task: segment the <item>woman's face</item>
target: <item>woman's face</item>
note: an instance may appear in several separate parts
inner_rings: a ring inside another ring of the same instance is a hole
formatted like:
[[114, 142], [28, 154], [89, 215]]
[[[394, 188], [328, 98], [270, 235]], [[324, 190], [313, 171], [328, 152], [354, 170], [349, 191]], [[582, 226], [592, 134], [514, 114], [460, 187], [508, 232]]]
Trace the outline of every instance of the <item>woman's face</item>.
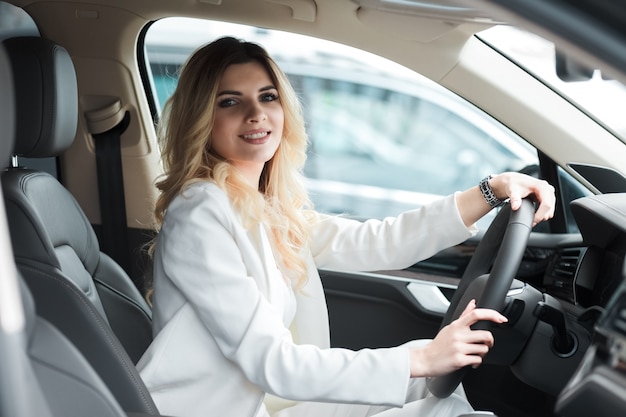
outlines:
[[276, 88], [265, 68], [257, 62], [234, 64], [228, 67], [224, 73], [219, 85], [212, 136], [212, 147], [214, 151], [240, 169], [245, 174], [259, 176], [265, 163], [272, 158], [278, 147], [282, 136], [284, 120], [284, 114]]

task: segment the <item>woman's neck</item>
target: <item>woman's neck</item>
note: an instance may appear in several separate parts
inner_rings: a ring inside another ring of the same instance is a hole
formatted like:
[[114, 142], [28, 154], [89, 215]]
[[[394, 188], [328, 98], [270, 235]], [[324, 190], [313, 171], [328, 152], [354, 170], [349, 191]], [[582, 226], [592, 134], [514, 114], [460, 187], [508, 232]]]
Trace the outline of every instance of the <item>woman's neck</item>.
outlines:
[[232, 164], [239, 172], [248, 185], [258, 190], [261, 175], [263, 170], [264, 164], [252, 163], [239, 163]]

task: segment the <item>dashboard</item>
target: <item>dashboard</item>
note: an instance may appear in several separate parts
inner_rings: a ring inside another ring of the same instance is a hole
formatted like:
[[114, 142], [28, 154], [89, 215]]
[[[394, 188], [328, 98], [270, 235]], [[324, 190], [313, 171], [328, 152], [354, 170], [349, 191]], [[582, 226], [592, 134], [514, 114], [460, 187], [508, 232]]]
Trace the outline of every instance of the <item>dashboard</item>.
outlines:
[[571, 202], [571, 209], [582, 235], [574, 239], [570, 237], [562, 244], [557, 245], [552, 242], [546, 244], [550, 248], [528, 247], [528, 261], [520, 267], [520, 275], [523, 280], [560, 300], [583, 309], [594, 307], [605, 307], [624, 278], [622, 269], [626, 258], [626, 194], [606, 194], [581, 198]]
[[573, 293], [573, 301], [583, 307], [599, 306], [604, 308], [623, 280], [623, 268], [626, 252], [626, 194], [605, 194], [586, 197], [571, 202], [571, 209], [581, 232], [586, 249], [580, 248], [580, 255], [571, 286]]
[[626, 411], [626, 266], [625, 262], [626, 246], [626, 194], [607, 194], [582, 198], [571, 203], [572, 211], [578, 224], [586, 247], [581, 249], [572, 282], [573, 300], [586, 307], [598, 306], [602, 308], [602, 315], [596, 324], [592, 343], [571, 379], [558, 397], [555, 409], [559, 416], [570, 417], [581, 417], [591, 415], [599, 417], [611, 417], [617, 415], [624, 415]]
[[527, 321], [535, 326], [528, 336], [524, 350], [511, 367], [514, 374], [522, 381], [545, 392], [557, 395], [583, 359], [584, 353], [595, 341], [598, 325], [607, 314], [615, 293], [623, 286], [626, 249], [626, 194], [606, 194], [581, 198], [571, 202], [571, 209], [580, 231], [580, 235], [562, 235], [536, 234], [534, 242], [529, 241], [526, 266], [518, 272], [518, 277], [540, 292], [539, 303], [532, 296], [532, 291], [512, 303], [523, 301], [530, 311], [524, 313], [539, 319], [536, 324], [531, 317]]

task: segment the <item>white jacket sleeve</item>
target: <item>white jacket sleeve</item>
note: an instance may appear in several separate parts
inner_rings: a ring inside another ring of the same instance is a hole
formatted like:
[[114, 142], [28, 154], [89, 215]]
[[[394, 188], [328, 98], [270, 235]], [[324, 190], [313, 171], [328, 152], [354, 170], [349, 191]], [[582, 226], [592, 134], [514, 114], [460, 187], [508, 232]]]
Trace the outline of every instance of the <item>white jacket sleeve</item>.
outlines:
[[477, 233], [476, 227], [467, 228], [460, 217], [453, 194], [420, 208], [402, 213], [398, 217], [379, 220], [374, 219], [363, 222], [336, 216], [321, 216], [313, 231], [311, 250], [317, 267], [348, 271], [369, 271], [385, 269], [403, 269], [421, 260], [426, 259], [443, 249], [462, 242]]
[[408, 351], [404, 348], [399, 348], [353, 351], [342, 349], [321, 349], [312, 345], [296, 345], [278, 313], [262, 294], [253, 276], [264, 272], [249, 269], [250, 262], [244, 261], [253, 251], [225, 196], [209, 187], [196, 187], [194, 191], [174, 201], [168, 210], [166, 220], [159, 237], [162, 262], [165, 274], [188, 301], [224, 356], [238, 365], [248, 380], [261, 387], [265, 391], [281, 397], [296, 400], [382, 404], [398, 406], [404, 403], [409, 376]]

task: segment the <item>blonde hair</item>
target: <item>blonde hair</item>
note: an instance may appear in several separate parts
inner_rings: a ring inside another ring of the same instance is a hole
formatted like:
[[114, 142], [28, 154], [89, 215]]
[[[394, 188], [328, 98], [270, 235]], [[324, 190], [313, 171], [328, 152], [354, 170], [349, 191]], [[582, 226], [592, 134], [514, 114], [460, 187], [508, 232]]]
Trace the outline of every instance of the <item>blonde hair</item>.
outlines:
[[[182, 67], [176, 90], [166, 103], [158, 129], [161, 144], [164, 177], [155, 184], [161, 192], [157, 200], [154, 212], [158, 230], [163, 223], [168, 204], [192, 182], [210, 179], [226, 192], [234, 207], [242, 217], [244, 227], [250, 227], [261, 222], [269, 226], [284, 267], [289, 271], [288, 275], [296, 277], [299, 288], [306, 281], [306, 265], [301, 253], [309, 238], [309, 226], [315, 216], [303, 184], [301, 172], [306, 158], [307, 137], [300, 102], [286, 76], [263, 48], [256, 44], [227, 37], [219, 39], [196, 50]], [[258, 191], [247, 184], [230, 163], [213, 151], [211, 140], [219, 83], [226, 68], [230, 65], [257, 62], [265, 68], [275, 85], [284, 114], [283, 136], [276, 152], [271, 160], [266, 163], [261, 175]]]

